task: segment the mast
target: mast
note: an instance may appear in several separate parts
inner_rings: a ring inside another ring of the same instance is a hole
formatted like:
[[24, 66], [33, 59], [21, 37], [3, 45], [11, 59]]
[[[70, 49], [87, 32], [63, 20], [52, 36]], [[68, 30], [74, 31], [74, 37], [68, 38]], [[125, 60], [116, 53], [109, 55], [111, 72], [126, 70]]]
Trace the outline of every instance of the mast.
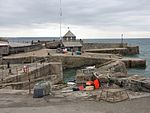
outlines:
[[123, 48], [123, 34], [121, 34], [121, 44]]
[[60, 18], [60, 40], [62, 40], [61, 34], [61, 30], [62, 18], [62, 5], [61, 0], [60, 1], [60, 13], [59, 11], [60, 15], [59, 14]]

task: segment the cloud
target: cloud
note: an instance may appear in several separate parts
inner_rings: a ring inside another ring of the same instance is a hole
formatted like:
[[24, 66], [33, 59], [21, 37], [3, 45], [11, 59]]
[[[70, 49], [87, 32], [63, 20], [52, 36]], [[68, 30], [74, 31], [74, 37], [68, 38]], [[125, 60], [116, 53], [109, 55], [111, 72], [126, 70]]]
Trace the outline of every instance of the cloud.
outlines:
[[[99, 36], [103, 33], [103, 36], [118, 34], [123, 33], [135, 34], [140, 32], [141, 34], [146, 33], [146, 38], [150, 35], [146, 32], [150, 32], [150, 9], [149, 4], [150, 6], [150, 1], [148, 0], [99, 0], [101, 1], [95, 0], [62, 0], [62, 8], [63, 14], [62, 19], [63, 25], [65, 29], [69, 26], [75, 27], [83, 28], [82, 31], [90, 31], [91, 29], [91, 34], [96, 33], [96, 34], [92, 36]], [[4, 31], [10, 32], [17, 32], [18, 28], [24, 30], [21, 35], [28, 34], [27, 29], [31, 30], [29, 34], [34, 34], [36, 29], [41, 29], [41, 36], [43, 31], [48, 31], [48, 28], [53, 28], [52, 25], [54, 25], [55, 30], [49, 29], [53, 31], [59, 30], [59, 26], [57, 24], [59, 24], [59, 0], [0, 0], [0, 35], [5, 35]], [[9, 33], [5, 33], [7, 34], [12, 35]], [[44, 27], [44, 25], [48, 25]], [[79, 30], [74, 30], [77, 31]], [[39, 30], [38, 33], [39, 35]], [[45, 33], [48, 34], [50, 33]], [[58, 26], [58, 30], [57, 27]]]

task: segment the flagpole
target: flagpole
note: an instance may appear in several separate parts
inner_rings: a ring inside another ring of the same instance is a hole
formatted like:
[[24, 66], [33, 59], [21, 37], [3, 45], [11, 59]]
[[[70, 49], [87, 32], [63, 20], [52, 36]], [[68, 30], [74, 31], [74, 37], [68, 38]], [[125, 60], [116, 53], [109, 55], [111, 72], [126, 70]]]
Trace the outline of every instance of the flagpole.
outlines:
[[123, 34], [121, 34], [121, 44], [123, 48]]
[[60, 40], [62, 40], [61, 34], [62, 30], [61, 32], [61, 28], [62, 24], [61, 26], [62, 22], [62, 5], [61, 0], [60, 1]]

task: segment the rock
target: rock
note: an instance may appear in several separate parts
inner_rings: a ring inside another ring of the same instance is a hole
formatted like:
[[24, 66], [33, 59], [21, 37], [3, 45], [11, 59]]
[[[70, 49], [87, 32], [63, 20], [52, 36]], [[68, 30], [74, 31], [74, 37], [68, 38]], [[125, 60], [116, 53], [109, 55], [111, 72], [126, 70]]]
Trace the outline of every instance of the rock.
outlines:
[[109, 72], [113, 73], [120, 72], [126, 74], [127, 74], [127, 70], [125, 64], [121, 61], [117, 61], [113, 62], [109, 64], [99, 68], [101, 70], [109, 71]]
[[86, 81], [93, 80], [96, 78], [98, 78], [101, 84], [102, 83], [106, 83], [110, 80], [108, 80], [108, 76], [112, 77], [116, 77], [120, 78], [128, 76], [127, 75], [127, 70], [124, 63], [120, 61], [114, 61], [116, 62], [112, 62], [106, 65], [94, 70], [90, 71], [84, 71], [82, 70], [77, 72], [76, 79], [76, 83], [78, 84], [82, 84], [86, 82]]
[[86, 69], [86, 72], [85, 69], [81, 69], [83, 70], [78, 70], [76, 76], [76, 81], [77, 85], [80, 85], [86, 83], [86, 81], [93, 81], [94, 80], [93, 71], [89, 71], [89, 69]]
[[133, 76], [131, 76], [122, 78], [112, 77], [111, 80], [116, 84], [126, 89], [130, 89], [128, 90], [139, 92], [139, 91], [150, 92], [150, 78], [142, 77], [144, 76], [135, 75]]
[[127, 74], [125, 73], [119, 72], [115, 72], [117, 73], [113, 73], [112, 72], [111, 77], [115, 77], [120, 78], [127, 77]]

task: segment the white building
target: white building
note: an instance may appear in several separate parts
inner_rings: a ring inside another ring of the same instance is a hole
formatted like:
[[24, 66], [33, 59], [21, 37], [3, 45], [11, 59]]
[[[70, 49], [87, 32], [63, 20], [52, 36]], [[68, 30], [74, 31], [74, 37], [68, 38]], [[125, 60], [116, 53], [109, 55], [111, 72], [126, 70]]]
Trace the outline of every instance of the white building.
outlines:
[[63, 37], [63, 39], [62, 43], [63, 47], [67, 48], [67, 50], [72, 51], [82, 51], [82, 46], [84, 45], [81, 44], [81, 40], [77, 40], [75, 35], [69, 30], [68, 31]]

